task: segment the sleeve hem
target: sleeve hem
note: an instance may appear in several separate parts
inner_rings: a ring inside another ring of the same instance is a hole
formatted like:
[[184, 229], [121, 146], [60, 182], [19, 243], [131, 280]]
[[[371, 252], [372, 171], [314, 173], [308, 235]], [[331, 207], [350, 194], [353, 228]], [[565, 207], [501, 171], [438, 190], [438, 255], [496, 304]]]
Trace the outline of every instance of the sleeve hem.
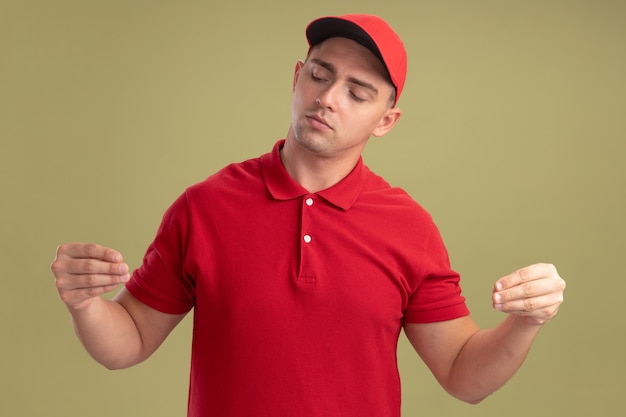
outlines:
[[125, 287], [134, 297], [147, 306], [166, 314], [185, 314], [190, 311], [192, 307], [185, 304], [173, 304], [157, 298], [148, 293], [137, 281], [133, 279], [126, 284]]
[[422, 311], [406, 311], [402, 320], [406, 323], [432, 323], [442, 321], [446, 321], [470, 315], [469, 310], [464, 302], [456, 305], [434, 310]]

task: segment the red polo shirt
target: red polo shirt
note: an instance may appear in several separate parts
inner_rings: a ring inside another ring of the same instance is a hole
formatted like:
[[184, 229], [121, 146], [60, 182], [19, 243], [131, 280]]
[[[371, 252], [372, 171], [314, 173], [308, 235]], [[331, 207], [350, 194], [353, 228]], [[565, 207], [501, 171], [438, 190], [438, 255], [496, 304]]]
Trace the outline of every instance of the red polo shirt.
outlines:
[[392, 187], [360, 161], [350, 174], [334, 187], [311, 194], [289, 177], [279, 158], [280, 140], [271, 152], [255, 159], [228, 166], [206, 180], [187, 189], [167, 211], [155, 239], [126, 288], [140, 301], [162, 312], [176, 314], [195, 309], [189, 399], [189, 416], [242, 416], [327, 417], [400, 416], [400, 384], [396, 358], [397, 342], [403, 322], [432, 322], [452, 319], [469, 314], [460, 291], [458, 275], [451, 269], [442, 239], [429, 214], [401, 189]]

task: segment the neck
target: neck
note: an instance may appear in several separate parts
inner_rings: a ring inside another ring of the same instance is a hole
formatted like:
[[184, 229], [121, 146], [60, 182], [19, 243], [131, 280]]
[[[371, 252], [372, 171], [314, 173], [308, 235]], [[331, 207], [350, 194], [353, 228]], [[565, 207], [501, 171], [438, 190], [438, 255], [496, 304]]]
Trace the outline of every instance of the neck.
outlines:
[[321, 155], [303, 147], [289, 134], [280, 153], [282, 162], [289, 175], [299, 184], [309, 192], [314, 193], [331, 187], [339, 182], [351, 172], [358, 162], [360, 155], [346, 157], [327, 155]]

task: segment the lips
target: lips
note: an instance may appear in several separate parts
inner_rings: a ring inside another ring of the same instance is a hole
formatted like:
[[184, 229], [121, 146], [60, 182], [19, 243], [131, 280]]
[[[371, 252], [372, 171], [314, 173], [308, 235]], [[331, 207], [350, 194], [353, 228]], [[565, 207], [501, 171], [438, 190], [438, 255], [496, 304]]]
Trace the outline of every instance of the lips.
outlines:
[[322, 116], [315, 114], [311, 115], [307, 115], [306, 117], [310, 122], [312, 126], [323, 129], [328, 129], [332, 130], [333, 129], [323, 116], [322, 118]]

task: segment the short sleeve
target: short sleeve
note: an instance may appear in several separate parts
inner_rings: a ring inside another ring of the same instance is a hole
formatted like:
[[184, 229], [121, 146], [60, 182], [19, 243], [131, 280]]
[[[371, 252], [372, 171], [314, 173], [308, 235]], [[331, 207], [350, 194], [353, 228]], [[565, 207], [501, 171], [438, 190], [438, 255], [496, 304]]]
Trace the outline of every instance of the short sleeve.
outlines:
[[140, 267], [134, 271], [132, 277], [126, 285], [127, 290], [141, 302], [159, 311], [170, 314], [183, 314], [189, 311], [195, 305], [195, 282], [185, 269], [185, 258], [187, 253], [190, 225], [187, 193], [183, 193], [168, 209], [164, 215], [155, 238], [147, 250]]
[[404, 322], [419, 323], [425, 323], [449, 320], [469, 315], [469, 310], [466, 305], [465, 298], [461, 293], [460, 280], [459, 274], [451, 268], [448, 253], [437, 227], [432, 222], [432, 228], [422, 250], [419, 254], [422, 273], [424, 277], [410, 297], [403, 316]]

